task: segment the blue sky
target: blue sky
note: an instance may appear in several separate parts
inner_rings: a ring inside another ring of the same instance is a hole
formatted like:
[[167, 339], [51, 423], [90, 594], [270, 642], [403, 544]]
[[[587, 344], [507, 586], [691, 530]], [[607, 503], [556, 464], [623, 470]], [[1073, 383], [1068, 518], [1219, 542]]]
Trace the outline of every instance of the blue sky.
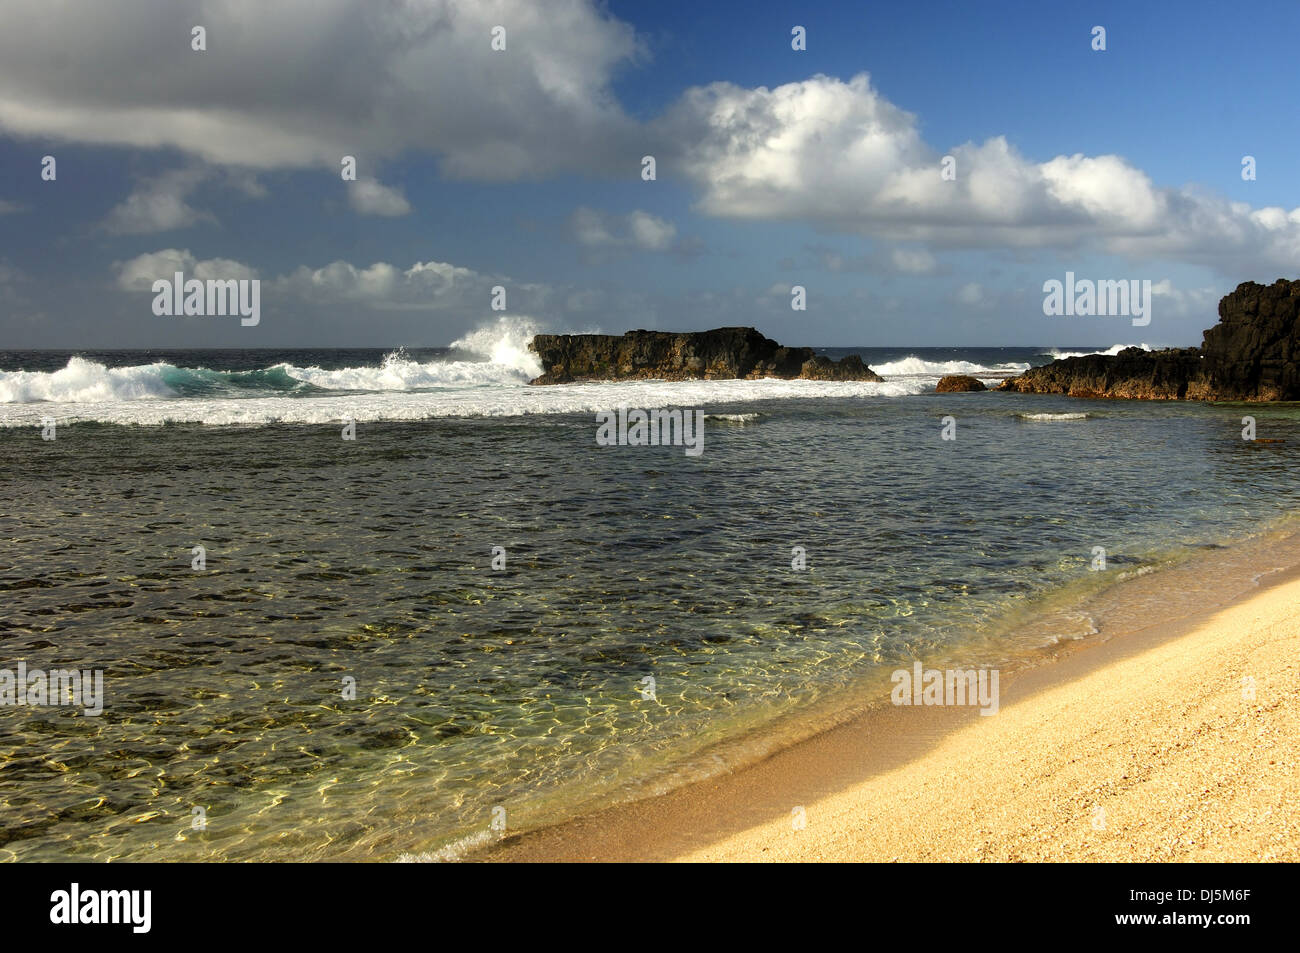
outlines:
[[[1300, 232], [1294, 54], [1300, 6], [1266, 2], [1237, 10], [1210, 3], [978, 4], [736, 3], [414, 0], [389, 6], [344, 0], [277, 3], [130, 0], [49, 10], [37, 0], [12, 0], [0, 13], [0, 348], [444, 345], [491, 321], [490, 288], [507, 288], [506, 318], [549, 330], [687, 329], [749, 323], [784, 343], [820, 345], [1194, 344], [1215, 318], [1218, 298], [1242, 281], [1296, 277]], [[155, 317], [149, 283], [181, 269], [190, 277], [257, 277], [262, 283], [262, 322], [254, 328], [220, 317]], [[1044, 317], [1042, 283], [1070, 271], [1096, 279], [1149, 279], [1156, 289], [1150, 326], [1134, 328], [1125, 317]], [[342, 182], [338, 157], [356, 155], [361, 182]], [[790, 310], [790, 286], [807, 288], [807, 311]], [[640, 179], [642, 154], [657, 156], [657, 180]], [[56, 156], [57, 180], [41, 181], [42, 156]], [[941, 181], [938, 162], [956, 156], [956, 181]], [[207, 29], [207, 50], [191, 50], [192, 25]], [[791, 50], [793, 26], [807, 28], [807, 50]], [[494, 25], [506, 27], [506, 50], [489, 49]], [[1091, 49], [1095, 25], [1106, 28], [1106, 51]], [[1245, 155], [1256, 158], [1257, 179], [1242, 180]]]

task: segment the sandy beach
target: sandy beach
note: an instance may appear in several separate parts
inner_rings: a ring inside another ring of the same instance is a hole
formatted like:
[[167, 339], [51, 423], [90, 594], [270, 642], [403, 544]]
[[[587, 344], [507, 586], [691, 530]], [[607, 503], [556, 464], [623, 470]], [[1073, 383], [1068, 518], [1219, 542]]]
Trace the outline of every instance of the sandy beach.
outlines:
[[1036, 693], [958, 731], [920, 760], [806, 806], [807, 828], [796, 831], [785, 817], [685, 855], [685, 860], [1118, 861], [1295, 861], [1300, 855], [1300, 775], [1294, 754], [1300, 749], [1300, 581], [1290, 581], [1225, 610], [1179, 637], [1111, 662], [1079, 679]]
[[502, 842], [481, 858], [497, 860], [848, 861], [1267, 861], [1300, 859], [1300, 772], [1294, 759], [1300, 743], [1300, 573], [1274, 574], [1272, 584], [1215, 610], [1064, 649], [1058, 658], [1006, 680], [999, 714], [979, 718], [971, 708], [885, 708], [733, 773]]

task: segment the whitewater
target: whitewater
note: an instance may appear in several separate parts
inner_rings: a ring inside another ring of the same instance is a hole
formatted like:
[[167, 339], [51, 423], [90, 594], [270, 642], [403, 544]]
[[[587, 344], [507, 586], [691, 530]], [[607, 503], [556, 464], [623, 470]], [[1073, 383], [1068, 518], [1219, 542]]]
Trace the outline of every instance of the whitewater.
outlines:
[[[46, 420], [152, 426], [174, 423], [215, 425], [324, 424], [339, 422], [414, 421], [444, 417], [491, 417], [591, 413], [615, 407], [696, 407], [790, 399], [878, 399], [930, 393], [942, 375], [973, 375], [991, 386], [1046, 360], [1075, 352], [1040, 351], [1038, 360], [981, 361], [959, 357], [937, 361], [900, 348], [897, 357], [869, 362], [885, 382], [829, 382], [796, 380], [634, 381], [531, 386], [528, 382], [543, 372], [528, 343], [539, 328], [531, 320], [503, 319], [459, 338], [432, 359], [418, 359], [399, 348], [376, 361], [335, 368], [280, 361], [259, 367], [217, 370], [200, 365], [204, 352], [188, 352], [187, 358], [116, 367], [75, 353], [58, 370], [0, 370], [0, 427], [33, 426]], [[877, 349], [829, 349], [860, 353], [868, 360]]]

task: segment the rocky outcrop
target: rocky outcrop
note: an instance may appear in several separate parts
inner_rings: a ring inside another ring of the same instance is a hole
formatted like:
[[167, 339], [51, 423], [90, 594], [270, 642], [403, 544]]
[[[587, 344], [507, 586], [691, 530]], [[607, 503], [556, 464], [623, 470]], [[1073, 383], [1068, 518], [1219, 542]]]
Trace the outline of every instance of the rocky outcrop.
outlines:
[[679, 333], [637, 330], [620, 335], [536, 335], [529, 346], [542, 362], [543, 374], [531, 382], [537, 384], [634, 379], [751, 379], [767, 377], [839, 381], [879, 381], [883, 380], [854, 355], [837, 362], [814, 354], [813, 349], [782, 347], [753, 328], [729, 327], [700, 332]]
[[1219, 323], [1204, 332], [1202, 347], [1149, 351], [1129, 347], [1115, 355], [1088, 355], [1058, 360], [1004, 382], [998, 389], [1029, 393], [1065, 394], [1078, 397], [1244, 401], [1300, 400], [1300, 282], [1281, 279], [1269, 286], [1247, 281], [1219, 301]]
[[1065, 394], [1076, 397], [1106, 397], [1162, 400], [1203, 399], [1209, 391], [1205, 388], [1204, 366], [1200, 350], [1196, 348], [1149, 351], [1134, 347], [1125, 349], [1114, 355], [1096, 354], [1060, 359], [1003, 382], [998, 389], [1041, 394]]
[[1280, 280], [1268, 286], [1250, 282], [1244, 283], [1221, 300], [1219, 306], [1220, 323], [1204, 332], [1202, 350], [1204, 354], [1206, 374], [1217, 400], [1300, 400], [1300, 288], [1300, 281]]
[[[859, 356], [852, 355], [834, 361], [824, 356], [814, 356], [803, 362], [797, 377], [802, 379], [831, 381], [879, 381], [883, 380], [863, 362]], [[812, 350], [807, 348], [794, 349], [803, 352]]]
[[977, 378], [966, 375], [949, 375], [941, 378], [938, 382], [935, 393], [966, 392], [975, 392], [988, 390], [986, 386]]

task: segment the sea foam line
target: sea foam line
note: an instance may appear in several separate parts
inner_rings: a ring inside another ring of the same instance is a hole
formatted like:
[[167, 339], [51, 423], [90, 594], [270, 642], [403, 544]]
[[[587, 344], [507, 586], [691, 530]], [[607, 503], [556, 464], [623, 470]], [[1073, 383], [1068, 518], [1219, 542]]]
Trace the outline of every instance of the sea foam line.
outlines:
[[889, 398], [930, 392], [934, 385], [922, 382], [830, 382], [770, 379], [678, 382], [646, 381], [536, 386], [520, 384], [416, 393], [400, 392], [292, 397], [112, 400], [96, 404], [54, 403], [0, 405], [0, 427], [36, 426], [47, 416], [62, 425], [84, 421], [117, 424], [152, 425], [187, 423], [214, 425], [323, 424], [349, 420], [358, 422], [411, 421], [451, 417], [516, 417], [533, 415], [590, 414], [616, 407], [699, 407], [719, 404], [786, 399], [831, 398]]

